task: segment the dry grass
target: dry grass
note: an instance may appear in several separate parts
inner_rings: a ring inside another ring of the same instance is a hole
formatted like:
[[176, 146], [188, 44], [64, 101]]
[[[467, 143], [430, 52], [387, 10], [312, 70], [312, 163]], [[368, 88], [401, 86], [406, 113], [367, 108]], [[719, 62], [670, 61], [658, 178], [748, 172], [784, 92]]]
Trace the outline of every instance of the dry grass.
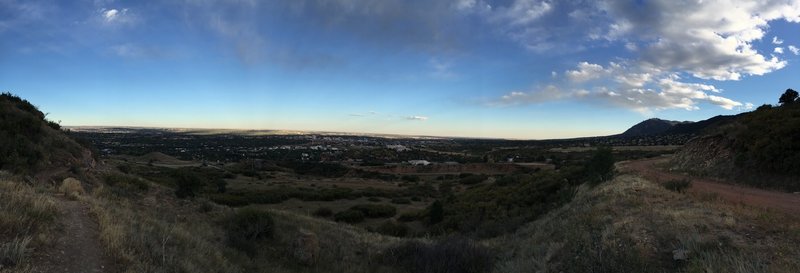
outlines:
[[[399, 239], [367, 232], [361, 228], [283, 211], [266, 209], [260, 206], [254, 208], [268, 211], [274, 218], [276, 228], [272, 237], [258, 240], [256, 253], [252, 258], [227, 244], [226, 223], [235, 210], [227, 207], [210, 204], [202, 200], [177, 200], [169, 189], [155, 185], [145, 196], [135, 198], [121, 197], [111, 194], [106, 188], [96, 189], [91, 198], [86, 198], [91, 204], [92, 211], [97, 215], [102, 239], [111, 253], [126, 267], [126, 272], [374, 272], [380, 265], [373, 260], [375, 255]], [[301, 264], [292, 254], [293, 246], [301, 229], [315, 233], [319, 239], [320, 251], [317, 263], [310, 265]]]
[[80, 181], [74, 178], [65, 178], [59, 188], [59, 192], [65, 195], [66, 197], [74, 200], [85, 194], [85, 192], [82, 186]]
[[[800, 272], [799, 250], [796, 246], [800, 239], [800, 220], [777, 213], [723, 202], [713, 198], [703, 198], [671, 192], [653, 183], [631, 175], [623, 175], [612, 181], [592, 189], [582, 188], [572, 203], [520, 229], [517, 233], [489, 241], [494, 247], [506, 250], [496, 268], [497, 272], [744, 272]], [[688, 261], [673, 261], [673, 250], [688, 250]]]
[[[223, 245], [223, 231], [207, 216], [189, 208], [193, 204], [187, 204], [170, 200], [171, 196], [161, 195], [142, 200], [117, 198], [103, 189], [95, 190], [94, 197], [90, 201], [92, 210], [98, 217], [101, 238], [112, 255], [125, 265], [128, 272], [243, 272], [242, 268], [231, 262], [238, 257], [234, 252]], [[156, 199], [164, 202], [156, 205]]]
[[46, 246], [52, 236], [52, 224], [59, 213], [54, 201], [49, 197], [24, 184], [0, 179], [0, 272], [28, 272], [32, 270], [28, 260], [33, 248]]

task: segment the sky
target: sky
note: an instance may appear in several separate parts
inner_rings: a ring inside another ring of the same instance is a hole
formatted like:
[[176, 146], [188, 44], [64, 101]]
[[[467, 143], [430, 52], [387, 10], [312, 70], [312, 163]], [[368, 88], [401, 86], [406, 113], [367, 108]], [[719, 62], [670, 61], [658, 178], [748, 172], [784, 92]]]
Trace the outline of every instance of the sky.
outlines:
[[151, 1], [79, 0], [0, 0], [0, 91], [14, 93], [38, 105], [51, 119], [67, 126], [122, 126], [297, 130], [526, 139], [564, 138], [616, 134], [647, 118], [694, 121], [747, 111], [764, 104], [774, 104], [786, 88], [800, 88], [800, 0], [783, 1], [681, 0], [560, 0], [361, 0], [175, 0]]

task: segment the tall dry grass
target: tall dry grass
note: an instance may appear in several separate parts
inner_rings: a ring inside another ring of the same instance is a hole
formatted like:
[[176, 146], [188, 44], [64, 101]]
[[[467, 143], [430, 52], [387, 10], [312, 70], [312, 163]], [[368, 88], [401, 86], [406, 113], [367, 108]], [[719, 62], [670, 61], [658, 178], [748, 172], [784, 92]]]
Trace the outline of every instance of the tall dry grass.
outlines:
[[34, 248], [47, 245], [52, 237], [52, 224], [59, 214], [58, 208], [53, 200], [45, 194], [39, 193], [33, 188], [24, 184], [7, 180], [0, 180], [0, 272], [27, 272], [33, 270], [28, 260]]
[[[527, 225], [513, 234], [487, 241], [491, 245], [505, 250], [495, 268], [496, 272], [740, 272], [800, 272], [800, 247], [800, 220], [779, 213], [730, 203], [715, 199], [677, 193], [635, 176], [623, 175], [612, 181], [593, 188], [583, 187], [571, 203]], [[674, 250], [687, 251], [687, 260], [674, 260]]]

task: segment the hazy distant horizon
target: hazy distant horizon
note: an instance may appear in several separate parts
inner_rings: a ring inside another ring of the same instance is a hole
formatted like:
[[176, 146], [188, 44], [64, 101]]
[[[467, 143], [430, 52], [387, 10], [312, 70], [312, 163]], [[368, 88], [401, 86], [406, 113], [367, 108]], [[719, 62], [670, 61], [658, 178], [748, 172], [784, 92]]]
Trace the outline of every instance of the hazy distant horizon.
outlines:
[[765, 103], [776, 104], [778, 95], [788, 88], [798, 88], [800, 49], [800, 2], [658, 1], [443, 0], [327, 1], [308, 0], [288, 1], [33, 1], [0, 1], [0, 91], [12, 92], [38, 105], [52, 119], [66, 124], [127, 125], [160, 127], [263, 128], [418, 135], [538, 139], [567, 138], [615, 134], [651, 116], [672, 120], [697, 120], [747, 111]]

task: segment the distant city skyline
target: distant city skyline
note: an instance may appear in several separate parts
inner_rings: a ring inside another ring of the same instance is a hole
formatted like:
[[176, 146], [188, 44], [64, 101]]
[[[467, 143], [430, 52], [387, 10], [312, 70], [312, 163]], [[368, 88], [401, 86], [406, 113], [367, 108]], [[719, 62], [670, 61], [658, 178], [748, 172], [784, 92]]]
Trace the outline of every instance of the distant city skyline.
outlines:
[[288, 130], [436, 136], [529, 139], [567, 138], [616, 134], [643, 120], [654, 117], [688, 122], [748, 111], [766, 103], [774, 104], [786, 88], [800, 89], [800, 34], [800, 1], [631, 1], [457, 0], [447, 1], [395, 0], [373, 1], [339, 0], [254, 1], [190, 0], [144, 1], [88, 0], [0, 0], [0, 91], [15, 93], [40, 107], [52, 119], [68, 126], [103, 126]]

